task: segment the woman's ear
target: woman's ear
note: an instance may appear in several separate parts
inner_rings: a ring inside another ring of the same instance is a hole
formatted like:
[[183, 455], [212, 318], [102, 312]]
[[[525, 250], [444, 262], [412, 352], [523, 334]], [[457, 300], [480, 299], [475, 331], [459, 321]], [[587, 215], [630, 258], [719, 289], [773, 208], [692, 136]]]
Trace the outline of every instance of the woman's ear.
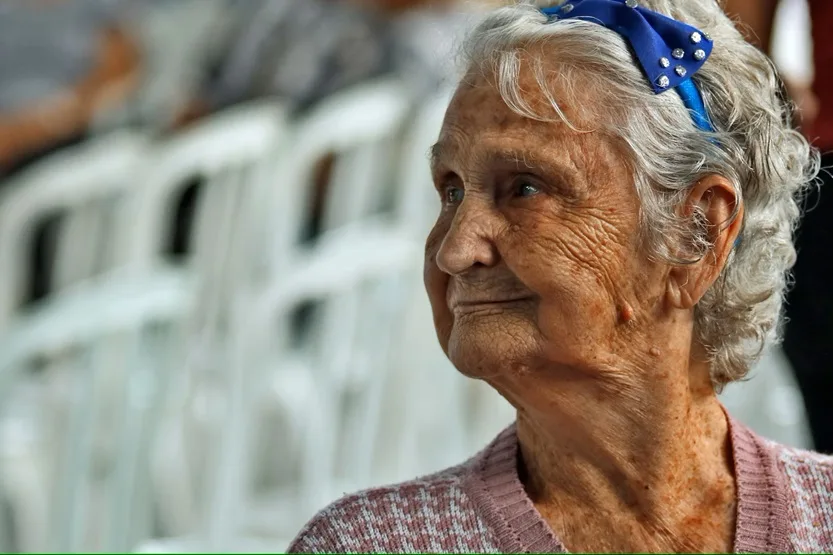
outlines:
[[717, 279], [736, 243], [742, 227], [744, 209], [742, 202], [731, 182], [724, 177], [711, 173], [697, 182], [692, 188], [684, 206], [684, 215], [689, 216], [696, 211], [701, 215], [710, 247], [697, 263], [675, 267], [670, 273], [667, 292], [669, 300], [674, 307], [686, 309], [693, 308]]

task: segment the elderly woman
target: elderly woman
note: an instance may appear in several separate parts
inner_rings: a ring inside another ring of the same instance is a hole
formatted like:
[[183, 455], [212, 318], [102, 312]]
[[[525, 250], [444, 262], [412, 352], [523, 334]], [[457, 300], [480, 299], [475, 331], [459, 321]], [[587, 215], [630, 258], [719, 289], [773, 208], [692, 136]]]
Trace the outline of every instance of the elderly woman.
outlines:
[[788, 124], [789, 114], [770, 60], [743, 39], [714, 0], [576, 0], [544, 8], [522, 5], [497, 10], [474, 31], [466, 46], [467, 71], [451, 104], [433, 156], [433, 179], [444, 204], [426, 245], [425, 278], [440, 343], [459, 372], [490, 384], [517, 408], [517, 421], [470, 461], [435, 475], [346, 497], [321, 512], [300, 533], [289, 551], [662, 552], [781, 552], [833, 550], [833, 458], [786, 448], [761, 438], [726, 414], [715, 394], [727, 383], [742, 379], [766, 345], [775, 340], [789, 270], [796, 257], [791, 235], [799, 217], [799, 196], [818, 171], [818, 156]]

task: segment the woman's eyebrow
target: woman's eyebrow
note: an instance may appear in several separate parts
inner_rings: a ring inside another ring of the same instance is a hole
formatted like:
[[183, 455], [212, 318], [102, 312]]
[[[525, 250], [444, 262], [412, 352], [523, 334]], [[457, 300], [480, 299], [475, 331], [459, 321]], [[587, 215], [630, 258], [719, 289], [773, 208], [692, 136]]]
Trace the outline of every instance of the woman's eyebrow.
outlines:
[[438, 168], [441, 164], [444, 157], [444, 148], [442, 143], [438, 142], [430, 147], [429, 152], [429, 163], [432, 175], [436, 173]]
[[511, 167], [518, 171], [535, 171], [548, 174], [554, 174], [563, 179], [568, 179], [572, 181], [582, 181], [577, 169], [570, 164], [560, 160], [529, 149], [498, 148], [486, 150], [482, 153], [483, 161], [495, 166]]
[[572, 164], [572, 159], [566, 156], [563, 158], [555, 157], [536, 151], [526, 149], [506, 148], [499, 148], [484, 151], [482, 155], [486, 158], [482, 161], [497, 170], [524, 173], [533, 173], [557, 186], [561, 192], [571, 198], [582, 199], [587, 194], [588, 188], [586, 175]]
[[[584, 184], [584, 179], [580, 172], [570, 164], [566, 164], [561, 161], [526, 148], [496, 147], [488, 148], [478, 149], [476, 162], [484, 166], [511, 168], [516, 171], [530, 171], [554, 176], [566, 184], [579, 185]], [[430, 166], [432, 174], [436, 175], [440, 169], [448, 160], [452, 150], [448, 145], [442, 142], [438, 142], [430, 148], [429, 155]]]

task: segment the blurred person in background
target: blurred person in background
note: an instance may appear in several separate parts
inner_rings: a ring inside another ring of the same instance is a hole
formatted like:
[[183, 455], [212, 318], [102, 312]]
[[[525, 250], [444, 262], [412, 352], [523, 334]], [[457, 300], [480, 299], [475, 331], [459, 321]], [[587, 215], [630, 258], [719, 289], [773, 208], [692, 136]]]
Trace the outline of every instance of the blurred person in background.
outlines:
[[184, 120], [254, 98], [269, 96], [286, 99], [294, 112], [304, 111], [322, 99], [348, 87], [377, 77], [396, 76], [407, 81], [416, 96], [435, 89], [452, 72], [451, 56], [454, 42], [466, 28], [470, 19], [466, 12], [477, 3], [448, 0], [288, 0], [277, 2], [266, 0], [231, 0], [236, 21], [227, 27], [223, 37], [217, 39], [225, 46], [215, 49], [219, 56], [208, 64], [201, 93], [185, 115]]
[[[138, 50], [121, 26], [121, 4], [113, 0], [3, 0], [0, 4], [0, 137], [0, 190], [7, 178], [60, 149], [80, 142], [85, 138], [97, 115], [125, 101], [135, 86], [139, 63]], [[49, 288], [47, 277], [51, 256], [51, 242], [57, 219], [37, 223], [32, 263], [32, 277], [29, 296], [33, 300], [43, 296]]]
[[114, 0], [3, 0], [0, 4], [0, 100], [0, 175], [8, 175], [64, 145], [79, 142], [86, 134], [97, 112], [124, 101], [136, 83], [139, 60], [138, 50], [123, 29], [119, 17], [122, 7]]
[[289, 552], [809, 552], [833, 550], [833, 458], [786, 447], [760, 437], [727, 414], [716, 395], [724, 385], [743, 379], [766, 347], [777, 339], [783, 296], [795, 257], [792, 232], [801, 212], [797, 199], [817, 175], [819, 155], [789, 123], [790, 106], [782, 99], [771, 60], [743, 38], [715, 0], [571, 0], [543, 8], [525, 4], [495, 11], [474, 30], [464, 48], [467, 70], [454, 95], [432, 155], [432, 174], [443, 206], [425, 247], [425, 283], [440, 344], [460, 373], [486, 382], [517, 408], [517, 421], [467, 463], [416, 480], [346, 496], [321, 512], [300, 531]]
[[[816, 450], [833, 454], [833, 408], [829, 400], [833, 392], [833, 292], [829, 284], [833, 273], [833, 193], [829, 168], [833, 168], [833, 79], [827, 71], [833, 63], [833, 44], [825, 35], [833, 26], [833, 3], [828, 0], [807, 0], [811, 15], [815, 80], [814, 84], [787, 82], [786, 87], [797, 107], [796, 120], [807, 137], [822, 153], [821, 187], [811, 191], [805, 202], [806, 210], [798, 230], [796, 244], [799, 257], [793, 270], [795, 283], [789, 294], [786, 309], [787, 321], [784, 336], [783, 349], [790, 362], [803, 395]], [[771, 45], [774, 19], [780, 0], [727, 0], [725, 7], [728, 13], [739, 18], [750, 39], [767, 51]]]
[[[298, 115], [338, 92], [376, 78], [392, 77], [404, 81], [415, 99], [434, 93], [452, 76], [455, 66], [452, 59], [455, 45], [477, 16], [478, 9], [489, 4], [487, 0], [461, 2], [456, 0], [228, 0], [235, 21], [226, 25], [215, 49], [216, 59], [208, 62], [200, 92], [178, 119], [181, 126], [203, 116], [236, 104], [263, 97], [276, 97], [286, 102], [291, 112]], [[325, 157], [319, 168], [308, 237], [314, 237], [317, 233], [332, 160]], [[179, 209], [173, 251], [184, 252], [186, 231], [191, 220], [197, 191], [196, 186], [185, 194]]]

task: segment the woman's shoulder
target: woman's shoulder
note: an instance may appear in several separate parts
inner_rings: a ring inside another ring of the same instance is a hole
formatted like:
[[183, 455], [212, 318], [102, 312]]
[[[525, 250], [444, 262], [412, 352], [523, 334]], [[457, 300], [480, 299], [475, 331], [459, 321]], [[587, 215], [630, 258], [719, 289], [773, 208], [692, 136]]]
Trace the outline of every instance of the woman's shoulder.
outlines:
[[808, 488], [822, 494], [833, 503], [833, 489], [826, 487], [822, 490], [816, 486], [820, 483], [829, 486], [833, 485], [833, 456], [798, 448], [791, 447], [765, 439], [765, 443], [770, 448], [779, 467], [788, 481], [788, 486], [792, 489], [799, 489]]
[[833, 546], [833, 456], [826, 455], [806, 450], [789, 447], [769, 441], [767, 441], [785, 483], [788, 500], [790, 526], [789, 531], [791, 543], [798, 552], [828, 552]]
[[321, 511], [308, 522], [289, 546], [287, 553], [378, 552], [479, 552], [495, 550], [488, 541], [488, 529], [478, 516], [467, 493], [465, 483], [473, 461], [438, 473], [402, 483], [371, 489], [348, 495], [336, 501]]

